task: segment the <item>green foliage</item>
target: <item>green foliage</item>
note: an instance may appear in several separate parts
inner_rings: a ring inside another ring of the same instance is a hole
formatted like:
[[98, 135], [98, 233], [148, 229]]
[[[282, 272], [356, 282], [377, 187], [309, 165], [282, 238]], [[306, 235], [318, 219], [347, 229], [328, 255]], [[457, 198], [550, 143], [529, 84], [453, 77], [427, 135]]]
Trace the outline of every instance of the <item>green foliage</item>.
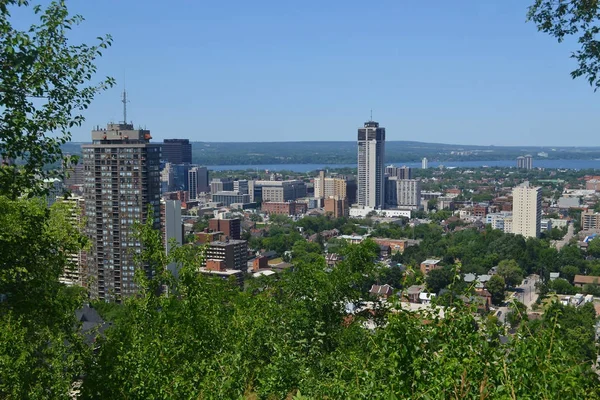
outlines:
[[527, 320], [527, 307], [522, 303], [515, 300], [510, 303], [510, 310], [506, 317], [507, 320], [513, 328], [517, 326], [524, 320]]
[[595, 90], [600, 86], [600, 79], [598, 75], [600, 64], [600, 55], [598, 48], [597, 36], [600, 31], [599, 23], [600, 15], [600, 9], [597, 1], [581, 0], [560, 1], [548, 0], [535, 0], [534, 4], [529, 8], [528, 19], [534, 22], [539, 30], [556, 38], [560, 43], [570, 36], [576, 36], [580, 47], [570, 56], [577, 61], [578, 67], [570, 73], [573, 78], [584, 77]]
[[440, 290], [445, 288], [452, 283], [454, 277], [454, 273], [452, 269], [448, 267], [442, 267], [444, 268], [434, 269], [428, 273], [425, 279], [426, 284], [428, 288], [431, 292], [436, 294], [440, 292]]
[[500, 305], [504, 301], [506, 284], [504, 279], [500, 274], [496, 274], [491, 277], [486, 286], [486, 288], [490, 293], [492, 297], [492, 303], [496, 305]]
[[32, 8], [40, 21], [25, 30], [16, 29], [8, 7], [26, 7], [28, 2], [16, 0], [5, 0], [0, 5], [0, 103], [0, 157], [20, 161], [12, 166], [4, 165], [0, 168], [0, 194], [15, 198], [27, 191], [32, 195], [43, 193], [42, 179], [59, 175], [58, 170], [45, 170], [45, 166], [61, 161], [69, 163], [77, 159], [64, 161], [61, 146], [70, 140], [72, 127], [80, 126], [84, 120], [82, 113], [88, 107], [95, 95], [113, 84], [113, 80], [108, 78], [97, 85], [86, 85], [97, 71], [94, 62], [111, 43], [111, 36], [99, 37], [97, 45], [69, 44], [67, 33], [84, 19], [78, 15], [70, 16], [64, 1], [53, 1], [44, 9], [38, 6]]
[[572, 295], [577, 293], [576, 288], [568, 281], [562, 278], [558, 278], [554, 280], [549, 282], [548, 283], [548, 288], [559, 294]]
[[561, 277], [565, 279], [571, 284], [573, 284], [573, 282], [575, 275], [579, 274], [580, 272], [579, 268], [575, 266], [571, 265], [565, 265], [565, 266], [561, 268], [560, 273]]
[[599, 258], [600, 258], [600, 240], [597, 239], [599, 238], [595, 238], [588, 243], [588, 247], [587, 250], [588, 254], [594, 257]]
[[75, 309], [80, 306], [83, 299], [81, 291], [66, 288], [57, 279], [69, 265], [68, 254], [78, 252], [86, 242], [69, 221], [70, 209], [59, 202], [49, 210], [41, 199], [12, 200], [0, 195], [0, 292], [3, 298], [0, 302], [0, 397], [17, 399], [26, 398], [63, 398], [70, 388], [73, 378], [83, 371], [83, 363], [89, 353], [76, 329]]
[[497, 274], [503, 277], [508, 288], [509, 287], [514, 287], [521, 284], [523, 280], [523, 273], [521, 269], [515, 260], [502, 260], [498, 265]]

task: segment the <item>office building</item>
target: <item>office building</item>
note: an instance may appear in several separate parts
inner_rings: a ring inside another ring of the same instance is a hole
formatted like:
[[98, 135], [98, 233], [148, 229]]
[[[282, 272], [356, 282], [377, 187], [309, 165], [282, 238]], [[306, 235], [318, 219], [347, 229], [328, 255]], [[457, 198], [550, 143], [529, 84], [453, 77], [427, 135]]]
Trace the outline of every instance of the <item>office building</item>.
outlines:
[[192, 200], [198, 199], [198, 196], [202, 193], [207, 193], [210, 189], [208, 185], [208, 171], [206, 167], [191, 167], [188, 172], [188, 184], [189, 198]]
[[594, 212], [590, 210], [582, 212], [581, 217], [581, 226], [582, 230], [600, 230], [600, 213]]
[[175, 164], [192, 163], [192, 146], [188, 139], [164, 139], [162, 146], [162, 159], [170, 163]]
[[241, 194], [249, 194], [249, 185], [248, 180], [237, 180], [233, 182], [233, 190], [238, 192]]
[[224, 236], [230, 239], [237, 240], [241, 240], [241, 221], [239, 218], [231, 219], [223, 219], [215, 218], [209, 220], [209, 230], [213, 232], [222, 232]]
[[236, 191], [221, 191], [211, 195], [211, 201], [217, 203], [221, 203], [225, 206], [228, 207], [233, 204], [245, 204], [250, 203], [250, 195], [246, 194], [241, 194]]
[[[542, 197], [541, 187], [530, 187], [528, 182], [514, 188], [512, 192], [513, 200], [512, 234], [522, 234], [525, 238], [534, 237], [539, 237], [541, 226], [541, 215], [542, 209], [541, 205]], [[506, 219], [505, 221], [505, 229], [506, 227]]]
[[333, 197], [325, 199], [324, 210], [326, 214], [329, 214], [335, 218], [344, 217], [348, 215], [348, 208], [347, 203], [345, 198]]
[[422, 160], [422, 169], [427, 169], [428, 167], [428, 159], [424, 157]]
[[213, 178], [210, 183], [210, 192], [212, 193], [216, 193], [226, 191], [233, 191], [234, 189], [234, 184], [232, 178]]
[[[134, 271], [138, 266], [134, 260], [135, 254], [141, 252], [142, 248], [138, 238], [134, 234], [133, 227], [136, 222], [145, 223], [149, 210], [153, 212], [155, 229], [159, 229], [160, 221], [160, 144], [150, 144], [150, 131], [142, 129], [134, 129], [132, 124], [111, 124], [105, 129], [98, 128], [92, 132], [92, 144], [82, 146], [85, 179], [84, 186], [85, 211], [87, 220], [86, 233], [90, 237], [92, 246], [87, 258], [88, 266], [88, 284], [91, 297], [105, 301], [121, 301], [123, 297], [135, 294], [137, 290], [134, 280]], [[148, 274], [149, 269], [144, 265]]]
[[232, 280], [241, 287], [243, 287], [243, 283], [244, 271], [236, 269], [228, 269], [224, 260], [216, 259], [207, 259], [205, 263], [206, 266], [199, 269], [200, 273], [220, 278], [228, 281]]
[[379, 123], [372, 121], [364, 122], [364, 127], [358, 129], [358, 190], [357, 201], [359, 206], [377, 208], [384, 208], [385, 202], [384, 171], [385, 143], [385, 128], [379, 126]]
[[[173, 247], [173, 240], [176, 245], [183, 245], [183, 227], [181, 213], [181, 201], [177, 200], [161, 200], [160, 209], [161, 235], [167, 256]], [[166, 268], [176, 277], [178, 276], [178, 272], [176, 263], [170, 263]]]
[[188, 164], [171, 164], [171, 168], [173, 172], [173, 186], [171, 190], [175, 191], [179, 191], [181, 190], [185, 191], [189, 191], [189, 170], [196, 166]]
[[521, 156], [517, 157], [517, 168], [522, 169], [531, 170], [533, 167], [533, 157], [530, 155], [524, 155], [526, 156]]
[[161, 188], [161, 193], [166, 193], [174, 190], [174, 171], [171, 163], [167, 162], [164, 167], [160, 172]]
[[357, 200], [358, 184], [355, 176], [346, 176], [342, 178], [344, 178], [346, 182], [346, 191], [347, 201], [349, 205], [351, 205], [356, 204]]
[[[216, 260], [221, 260], [225, 262], [225, 269], [231, 269], [245, 271], [247, 270], [247, 265], [248, 251], [247, 242], [244, 240], [227, 240], [223, 241], [217, 241], [207, 244], [205, 250], [205, 260]], [[204, 266], [206, 265], [206, 261], [204, 261]]]
[[83, 162], [78, 162], [80, 163], [69, 165], [63, 165], [63, 171], [65, 175], [63, 182], [65, 187], [69, 188], [76, 185], [84, 185], [84, 171]]
[[259, 199], [265, 202], [285, 202], [295, 200], [306, 196], [306, 185], [303, 181], [299, 180], [273, 181], [260, 180], [252, 182], [252, 189], [248, 188], [251, 195], [251, 201], [258, 201]]

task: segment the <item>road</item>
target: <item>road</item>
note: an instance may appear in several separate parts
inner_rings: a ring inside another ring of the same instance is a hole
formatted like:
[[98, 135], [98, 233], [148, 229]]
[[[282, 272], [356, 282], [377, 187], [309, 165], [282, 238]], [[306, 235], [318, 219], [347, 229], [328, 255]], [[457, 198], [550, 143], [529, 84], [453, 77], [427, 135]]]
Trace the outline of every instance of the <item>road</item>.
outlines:
[[499, 307], [497, 314], [499, 320], [503, 323], [505, 322], [506, 314], [511, 311], [508, 305], [512, 298], [526, 305], [529, 311], [531, 307], [535, 302], [539, 296], [536, 292], [535, 284], [539, 281], [539, 276], [535, 275], [530, 275], [523, 280], [522, 284], [515, 288], [515, 292], [513, 297], [507, 299], [507, 306]]
[[574, 226], [571, 222], [568, 226], [567, 232], [563, 238], [562, 240], [552, 242], [556, 248], [556, 249], [560, 251], [565, 245], [569, 243], [569, 242], [574, 236]]

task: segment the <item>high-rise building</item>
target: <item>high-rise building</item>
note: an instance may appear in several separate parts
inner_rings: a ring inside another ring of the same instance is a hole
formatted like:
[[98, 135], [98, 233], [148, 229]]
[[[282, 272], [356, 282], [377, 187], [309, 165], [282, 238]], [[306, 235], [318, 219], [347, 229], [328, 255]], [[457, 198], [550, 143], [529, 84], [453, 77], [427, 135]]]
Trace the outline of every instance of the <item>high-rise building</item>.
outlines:
[[541, 205], [542, 199], [541, 187], [530, 187], [528, 182], [525, 183], [514, 188], [512, 192], [513, 200], [512, 234], [520, 234], [527, 238], [532, 237], [539, 237], [541, 228], [541, 215], [542, 209]]
[[395, 176], [386, 178], [386, 204], [389, 206], [397, 206], [403, 208], [419, 209], [421, 205], [421, 183], [419, 180], [407, 179], [402, 179], [398, 176]]
[[208, 182], [208, 171], [206, 167], [191, 167], [188, 172], [188, 184], [189, 198], [193, 200], [197, 199], [200, 193], [207, 193], [210, 189]]
[[323, 177], [317, 177], [314, 181], [315, 189], [315, 193], [314, 197], [321, 199], [326, 199], [334, 196], [342, 198], [347, 198], [347, 187], [345, 178]]
[[422, 169], [427, 169], [428, 167], [428, 159], [424, 157], [422, 160]]
[[581, 217], [581, 224], [582, 230], [600, 230], [600, 213], [594, 212], [590, 210], [582, 212]]
[[[160, 206], [161, 215], [160, 216], [162, 238], [167, 256], [173, 247], [173, 239], [177, 245], [183, 245], [183, 227], [181, 215], [181, 201], [177, 200], [162, 200]], [[176, 277], [178, 276], [178, 272], [176, 263], [170, 263], [166, 268]]]
[[527, 154], [529, 155], [521, 156], [517, 157], [517, 168], [522, 169], [531, 170], [533, 167], [533, 159], [532, 155]]
[[189, 191], [189, 170], [196, 166], [188, 164], [171, 164], [171, 168], [173, 171], [173, 188], [170, 190], [179, 191], [177, 190]]
[[389, 177], [397, 177], [400, 179], [412, 179], [412, 171], [411, 167], [404, 166], [400, 167], [397, 167], [393, 165], [392, 165], [385, 167], [385, 174]]
[[92, 130], [92, 144], [82, 146], [84, 170], [85, 174], [84, 195], [87, 224], [86, 231], [92, 242], [92, 247], [87, 257], [88, 271], [88, 284], [91, 297], [106, 301], [114, 301], [121, 302], [122, 298], [136, 293], [137, 289], [133, 277], [137, 266], [133, 257], [143, 249], [132, 228], [135, 222], [145, 223], [150, 208], [154, 214], [154, 228], [159, 229], [160, 221], [160, 144], [150, 143], [150, 131], [143, 129], [135, 129], [131, 123], [116, 124], [110, 123], [106, 129]]
[[384, 208], [385, 197], [384, 176], [385, 134], [385, 128], [379, 127], [379, 123], [372, 121], [364, 122], [364, 127], [358, 129], [358, 190], [357, 201], [359, 206], [378, 208]]
[[285, 202], [305, 197], [307, 192], [306, 185], [303, 181], [299, 180], [273, 181], [269, 180], [257, 180], [248, 185], [251, 198], [251, 201], [258, 201], [259, 197], [264, 202]]
[[174, 170], [171, 163], [167, 162], [164, 167], [160, 173], [161, 179], [161, 193], [169, 192], [174, 190]]
[[397, 202], [399, 207], [403, 207], [420, 208], [421, 204], [421, 183], [419, 180], [407, 179], [399, 179], [397, 182]]
[[162, 159], [173, 164], [192, 163], [192, 158], [191, 156], [192, 152], [192, 147], [188, 139], [164, 139], [162, 146]]

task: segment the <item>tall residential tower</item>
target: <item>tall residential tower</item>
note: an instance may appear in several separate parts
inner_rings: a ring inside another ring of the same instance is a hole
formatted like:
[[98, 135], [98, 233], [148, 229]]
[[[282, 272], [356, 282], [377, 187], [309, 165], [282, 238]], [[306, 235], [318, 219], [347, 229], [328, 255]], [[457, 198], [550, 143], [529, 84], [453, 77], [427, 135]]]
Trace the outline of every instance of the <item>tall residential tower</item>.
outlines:
[[137, 289], [133, 279], [136, 266], [134, 256], [142, 250], [139, 239], [135, 237], [133, 227], [136, 222], [145, 223], [149, 210], [153, 211], [155, 229], [160, 227], [160, 144], [150, 144], [150, 131], [142, 129], [134, 129], [133, 124], [125, 123], [111, 124], [106, 129], [92, 130], [92, 144], [82, 145], [84, 172], [84, 190], [86, 225], [86, 234], [91, 240], [92, 245], [87, 258], [88, 272], [88, 283], [91, 297], [106, 301], [114, 301], [121, 302], [122, 298], [136, 293]]
[[541, 205], [542, 199], [541, 187], [530, 187], [528, 182], [514, 188], [512, 192], [513, 198], [512, 234], [522, 234], [525, 238], [534, 237], [539, 237], [541, 228], [541, 215], [542, 209]]
[[384, 208], [385, 202], [384, 169], [385, 141], [385, 128], [379, 127], [379, 123], [372, 121], [364, 122], [364, 127], [358, 129], [358, 189], [357, 202], [359, 206], [375, 208]]

